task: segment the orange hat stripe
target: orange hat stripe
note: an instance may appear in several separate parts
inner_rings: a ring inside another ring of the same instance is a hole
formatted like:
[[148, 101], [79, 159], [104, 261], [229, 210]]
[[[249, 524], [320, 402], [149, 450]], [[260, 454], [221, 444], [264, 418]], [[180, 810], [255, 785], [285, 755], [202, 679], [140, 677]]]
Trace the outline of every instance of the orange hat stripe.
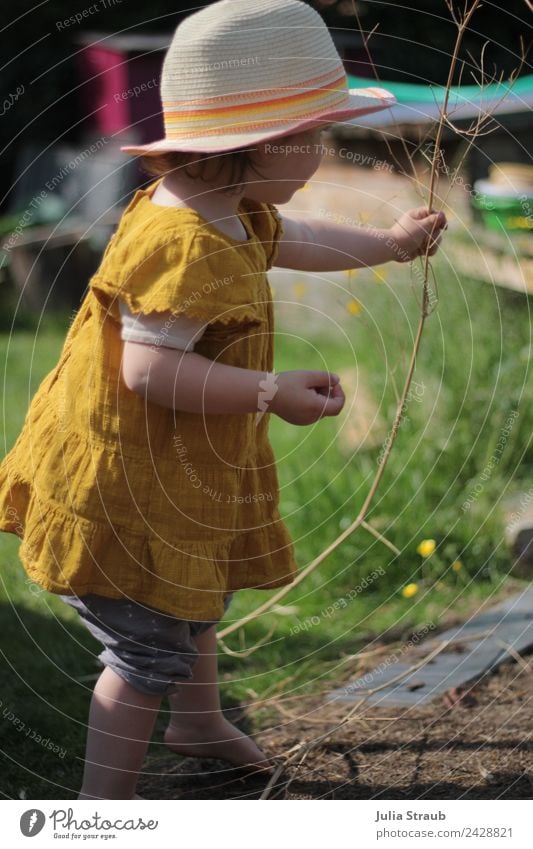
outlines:
[[165, 119], [179, 119], [192, 120], [209, 118], [232, 113], [236, 114], [267, 111], [286, 104], [311, 101], [318, 98], [326, 91], [336, 92], [345, 89], [345, 76], [320, 89], [280, 98], [224, 107], [191, 111], [164, 110]]
[[[256, 129], [265, 129], [271, 127], [276, 127], [288, 121], [298, 120], [302, 121], [306, 119], [320, 121], [320, 118], [316, 116], [316, 113], [311, 113], [307, 110], [297, 110], [289, 116], [281, 116], [274, 120], [262, 119], [239, 123], [234, 125], [223, 125], [217, 128], [206, 127], [202, 125], [189, 132], [185, 132], [181, 129], [181, 125], [174, 129], [171, 125], [166, 127], [167, 138], [172, 139], [178, 138], [183, 139], [208, 136], [229, 135], [241, 133]], [[341, 101], [328, 104], [328, 108], [337, 108], [342, 106]]]

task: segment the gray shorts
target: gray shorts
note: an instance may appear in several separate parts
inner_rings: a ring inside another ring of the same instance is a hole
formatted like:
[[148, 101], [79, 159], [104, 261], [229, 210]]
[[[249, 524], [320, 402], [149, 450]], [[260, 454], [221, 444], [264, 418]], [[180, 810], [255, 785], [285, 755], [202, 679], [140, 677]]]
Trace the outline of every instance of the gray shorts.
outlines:
[[[104, 650], [99, 656], [100, 661], [111, 668], [137, 690], [150, 694], [167, 695], [177, 691], [181, 682], [190, 679], [199, 654], [193, 638], [209, 629], [216, 621], [190, 621], [179, 619], [163, 612], [128, 599], [113, 599], [94, 594], [87, 594], [80, 597], [63, 595], [59, 598], [77, 610], [84, 624], [95, 638], [104, 646]], [[227, 594], [224, 600], [224, 610], [228, 609], [233, 594]]]

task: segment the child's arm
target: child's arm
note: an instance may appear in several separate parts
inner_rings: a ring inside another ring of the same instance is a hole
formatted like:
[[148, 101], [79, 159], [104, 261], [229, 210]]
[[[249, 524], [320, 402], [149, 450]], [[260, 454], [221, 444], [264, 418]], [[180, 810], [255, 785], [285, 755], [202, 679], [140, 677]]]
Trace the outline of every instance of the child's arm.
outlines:
[[431, 237], [429, 255], [436, 254], [443, 229], [446, 225], [446, 218], [443, 212], [428, 214], [427, 208], [417, 208], [404, 213], [391, 228], [355, 227], [322, 219], [300, 220], [282, 217], [283, 232], [276, 261], [276, 266], [307, 271], [336, 271], [376, 265], [390, 261], [407, 262], [424, 253], [426, 244]]
[[144, 343], [124, 342], [122, 373], [125, 386], [155, 404], [187, 412], [209, 414], [228, 414], [251, 413], [260, 411], [259, 401], [267, 402], [267, 410], [294, 424], [305, 425], [310, 424], [325, 416], [337, 415], [341, 411], [345, 399], [337, 376], [328, 372], [312, 371], [292, 371], [275, 374], [235, 367], [212, 361], [195, 352], [184, 352], [170, 348], [150, 346]]

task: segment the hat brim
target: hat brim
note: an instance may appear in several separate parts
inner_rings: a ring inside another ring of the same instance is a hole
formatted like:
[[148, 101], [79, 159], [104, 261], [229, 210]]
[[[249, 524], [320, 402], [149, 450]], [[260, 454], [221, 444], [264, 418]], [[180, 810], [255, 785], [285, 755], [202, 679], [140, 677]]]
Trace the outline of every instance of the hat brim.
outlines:
[[187, 152], [210, 153], [225, 152], [242, 148], [261, 142], [278, 138], [288, 134], [325, 124], [341, 122], [356, 118], [392, 107], [398, 101], [391, 92], [381, 88], [373, 87], [362, 89], [351, 89], [348, 93], [348, 103], [342, 109], [330, 110], [316, 114], [313, 118], [286, 123], [275, 128], [238, 133], [234, 132], [216, 136], [199, 136], [192, 139], [162, 139], [143, 145], [127, 145], [120, 148], [123, 152], [133, 155], [154, 155], [171, 152]]

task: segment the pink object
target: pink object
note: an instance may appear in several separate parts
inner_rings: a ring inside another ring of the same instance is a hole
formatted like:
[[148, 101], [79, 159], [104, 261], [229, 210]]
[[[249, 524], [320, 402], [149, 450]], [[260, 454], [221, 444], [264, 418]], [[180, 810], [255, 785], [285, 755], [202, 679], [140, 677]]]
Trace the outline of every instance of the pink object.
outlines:
[[88, 127], [93, 135], [106, 136], [124, 135], [140, 143], [144, 143], [160, 134], [163, 127], [159, 94], [159, 82], [162, 54], [167, 38], [159, 36], [129, 37], [109, 36], [94, 33], [84, 35], [81, 39], [83, 46], [78, 59], [83, 84], [80, 90]]
[[88, 45], [80, 54], [80, 62], [83, 75], [87, 80], [83, 88], [85, 108], [86, 113], [96, 125], [100, 134], [105, 135], [111, 135], [122, 131], [129, 126], [128, 101], [113, 97], [128, 89], [128, 74], [124, 54], [106, 47], [105, 43]]

